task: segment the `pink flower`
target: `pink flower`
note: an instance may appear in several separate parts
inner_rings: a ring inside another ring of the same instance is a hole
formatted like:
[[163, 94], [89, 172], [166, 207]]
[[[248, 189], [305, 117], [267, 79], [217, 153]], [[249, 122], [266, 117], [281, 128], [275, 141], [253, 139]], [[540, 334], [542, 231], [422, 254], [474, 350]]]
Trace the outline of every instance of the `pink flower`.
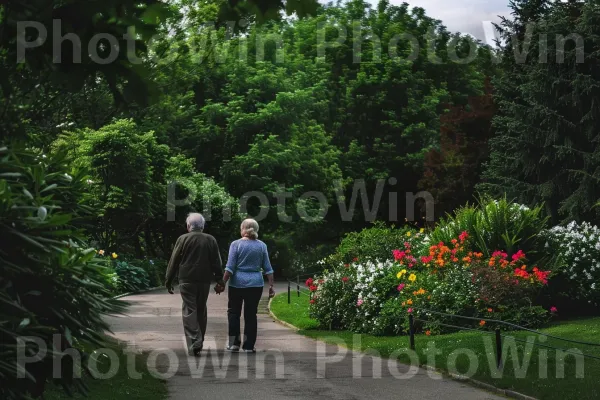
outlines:
[[553, 305], [550, 309], [551, 314], [552, 313], [556, 313], [558, 311], [556, 307], [554, 306]]
[[398, 291], [402, 291], [404, 289], [405, 285], [404, 283], [400, 283], [402, 284], [398, 285], [397, 289]]
[[463, 231], [459, 236], [460, 241], [463, 242], [470, 236], [468, 234], [467, 231]]
[[413, 311], [412, 307], [411, 309], [410, 307], [407, 311], [408, 313], [412, 313]]
[[363, 303], [364, 302], [363, 299], [358, 299], [357, 304], [357, 306], [361, 306]]

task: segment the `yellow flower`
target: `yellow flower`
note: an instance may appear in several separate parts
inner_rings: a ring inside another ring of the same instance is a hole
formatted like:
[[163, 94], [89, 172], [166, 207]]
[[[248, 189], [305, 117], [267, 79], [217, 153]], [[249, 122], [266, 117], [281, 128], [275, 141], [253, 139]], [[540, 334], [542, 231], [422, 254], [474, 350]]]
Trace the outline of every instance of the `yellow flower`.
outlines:
[[426, 230], [423, 228], [422, 228], [420, 229], [420, 233], [422, 233]]
[[113, 252], [112, 254], [112, 258], [115, 259], [119, 258], [118, 257], [118, 255], [117, 254]]
[[409, 279], [408, 277], [409, 281], [414, 282], [416, 279], [417, 278], [415, 274], [410, 274]]
[[104, 250], [99, 250], [98, 253], [99, 255], [104, 256], [105, 252]]
[[406, 271], [408, 270], [405, 269], [401, 270], [401, 271], [397, 273], [397, 278], [399, 279], [408, 272]]
[[411, 236], [411, 232], [409, 230], [406, 234], [407, 237], [410, 237]]

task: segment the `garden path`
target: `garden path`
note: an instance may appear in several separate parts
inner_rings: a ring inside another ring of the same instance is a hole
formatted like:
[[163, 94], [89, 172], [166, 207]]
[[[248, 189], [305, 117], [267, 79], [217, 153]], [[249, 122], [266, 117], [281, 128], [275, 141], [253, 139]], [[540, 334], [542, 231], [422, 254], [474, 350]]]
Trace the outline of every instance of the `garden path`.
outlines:
[[[170, 362], [165, 352], [157, 358], [158, 371], [164, 372], [171, 366], [171, 377], [167, 379], [170, 398], [176, 400], [199, 399], [257, 399], [266, 400], [307, 399], [314, 400], [325, 399], [356, 400], [382, 399], [439, 400], [446, 399], [469, 400], [489, 400], [503, 398], [474, 387], [444, 378], [437, 374], [419, 368], [411, 379], [398, 379], [408, 373], [410, 367], [392, 361], [364, 356], [341, 347], [325, 344], [303, 336], [273, 321], [267, 313], [265, 304], [260, 307], [264, 311], [259, 317], [258, 354], [232, 354], [224, 351], [227, 338], [227, 295], [211, 294], [209, 298], [209, 316], [207, 338], [201, 358], [188, 357], [183, 345], [181, 318], [181, 300], [179, 294], [169, 295], [164, 289], [148, 293], [130, 296], [123, 299], [131, 303], [126, 315], [110, 317], [109, 322], [116, 338], [132, 343], [138, 349], [158, 351], [166, 349], [173, 355]], [[382, 365], [379, 379], [373, 365]], [[279, 293], [287, 289], [286, 285], [278, 285]], [[320, 371], [325, 378], [318, 378]]]

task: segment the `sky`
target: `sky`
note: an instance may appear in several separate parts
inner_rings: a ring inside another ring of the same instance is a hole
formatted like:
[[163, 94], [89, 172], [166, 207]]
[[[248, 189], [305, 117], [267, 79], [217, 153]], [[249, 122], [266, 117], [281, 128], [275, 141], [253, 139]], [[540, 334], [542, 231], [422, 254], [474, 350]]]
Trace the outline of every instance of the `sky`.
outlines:
[[[406, 2], [411, 5], [421, 7], [425, 9], [427, 15], [433, 18], [441, 20], [448, 30], [452, 32], [457, 31], [470, 34], [485, 42], [485, 37], [483, 21], [488, 21], [499, 22], [498, 15], [509, 16], [508, 0], [398, 0], [390, 0], [390, 3], [398, 5]], [[372, 3], [377, 4], [378, 0], [370, 0]], [[493, 32], [489, 29], [489, 36]]]

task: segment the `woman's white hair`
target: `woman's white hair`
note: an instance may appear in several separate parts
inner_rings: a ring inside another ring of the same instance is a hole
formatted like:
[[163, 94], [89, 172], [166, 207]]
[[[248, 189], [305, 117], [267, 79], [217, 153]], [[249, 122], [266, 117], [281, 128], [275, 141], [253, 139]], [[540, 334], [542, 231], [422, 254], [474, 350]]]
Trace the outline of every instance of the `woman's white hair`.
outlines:
[[190, 213], [187, 218], [186, 221], [189, 230], [201, 231], [204, 229], [205, 225], [205, 218], [199, 213]]
[[242, 237], [246, 237], [254, 240], [258, 238], [259, 225], [256, 220], [252, 219], [245, 219], [241, 224], [241, 233]]

